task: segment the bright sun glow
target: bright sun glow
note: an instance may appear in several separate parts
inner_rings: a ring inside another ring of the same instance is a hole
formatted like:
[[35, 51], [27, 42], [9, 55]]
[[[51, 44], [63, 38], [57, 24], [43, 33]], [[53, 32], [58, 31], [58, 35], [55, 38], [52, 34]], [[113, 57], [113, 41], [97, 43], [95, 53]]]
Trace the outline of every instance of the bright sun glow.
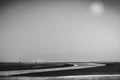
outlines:
[[91, 4], [90, 9], [93, 15], [97, 16], [101, 16], [104, 12], [105, 9], [103, 3], [99, 2], [95, 2]]

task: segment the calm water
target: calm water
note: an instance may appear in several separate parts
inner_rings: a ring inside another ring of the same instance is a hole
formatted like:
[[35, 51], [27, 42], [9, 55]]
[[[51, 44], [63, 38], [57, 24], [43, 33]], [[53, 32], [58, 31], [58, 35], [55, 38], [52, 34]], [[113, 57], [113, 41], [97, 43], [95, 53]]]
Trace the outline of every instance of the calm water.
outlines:
[[0, 78], [0, 80], [120, 80], [120, 75], [118, 74], [119, 75], [115, 74], [117, 75], [92, 75], [78, 76], [67, 76], [61, 77], [63, 76], [59, 77], [8, 77]]

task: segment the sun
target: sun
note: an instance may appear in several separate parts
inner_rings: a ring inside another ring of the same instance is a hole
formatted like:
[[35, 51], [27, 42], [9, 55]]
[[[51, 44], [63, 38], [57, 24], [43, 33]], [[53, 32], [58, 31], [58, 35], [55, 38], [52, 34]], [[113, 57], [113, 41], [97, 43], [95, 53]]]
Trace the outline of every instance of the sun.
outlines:
[[103, 15], [103, 14], [105, 10], [105, 8], [102, 2], [93, 2], [90, 6], [90, 10], [92, 14], [92, 15], [96, 16], [100, 16]]

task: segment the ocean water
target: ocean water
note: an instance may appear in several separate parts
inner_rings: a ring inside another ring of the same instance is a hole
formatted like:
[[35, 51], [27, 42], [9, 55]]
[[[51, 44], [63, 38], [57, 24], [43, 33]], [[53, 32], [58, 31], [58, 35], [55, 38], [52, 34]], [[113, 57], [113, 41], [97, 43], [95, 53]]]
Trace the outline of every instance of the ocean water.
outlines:
[[80, 76], [82, 75], [74, 76], [66, 76], [52, 77], [6, 77], [0, 78], [0, 80], [120, 80], [120, 75], [119, 74], [115, 74], [113, 75], [86, 75]]

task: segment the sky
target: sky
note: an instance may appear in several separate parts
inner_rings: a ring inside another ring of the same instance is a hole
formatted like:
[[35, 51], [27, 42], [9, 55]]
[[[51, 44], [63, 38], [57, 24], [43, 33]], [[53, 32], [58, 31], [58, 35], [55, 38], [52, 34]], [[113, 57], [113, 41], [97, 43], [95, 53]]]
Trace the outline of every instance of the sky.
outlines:
[[70, 61], [75, 62], [75, 61], [79, 62], [96, 61], [115, 61], [119, 62], [120, 60], [120, 21], [120, 9], [120, 2], [117, 0], [58, 0], [45, 0], [33, 1], [35, 0], [26, 1], [20, 0], [16, 1], [12, 0], [14, 1], [3, 1], [0, 10], [0, 62], [35, 62], [33, 61], [42, 62], [65, 62]]

